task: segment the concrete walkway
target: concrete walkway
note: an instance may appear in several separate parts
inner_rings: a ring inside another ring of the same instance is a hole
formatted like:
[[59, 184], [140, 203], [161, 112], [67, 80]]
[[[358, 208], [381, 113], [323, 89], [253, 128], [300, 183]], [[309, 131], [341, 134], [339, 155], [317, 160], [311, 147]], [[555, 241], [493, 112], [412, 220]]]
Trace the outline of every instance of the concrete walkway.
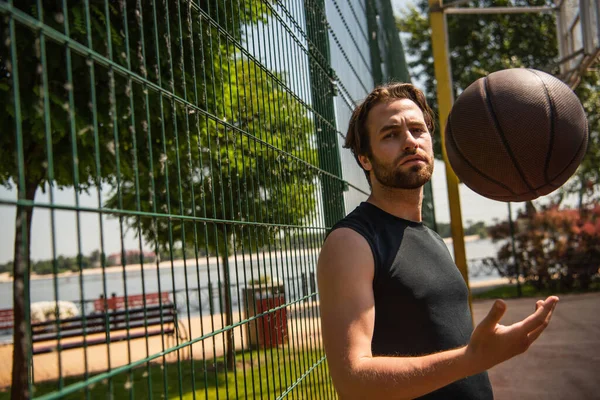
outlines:
[[[496, 400], [526, 400], [600, 399], [600, 293], [578, 295], [562, 295], [549, 326], [539, 339], [533, 344], [527, 352], [493, 368], [489, 372]], [[506, 325], [519, 321], [534, 311], [536, 298], [506, 300], [508, 310], [500, 323]], [[487, 314], [493, 302], [492, 300], [479, 300], [472, 303], [476, 324]]]

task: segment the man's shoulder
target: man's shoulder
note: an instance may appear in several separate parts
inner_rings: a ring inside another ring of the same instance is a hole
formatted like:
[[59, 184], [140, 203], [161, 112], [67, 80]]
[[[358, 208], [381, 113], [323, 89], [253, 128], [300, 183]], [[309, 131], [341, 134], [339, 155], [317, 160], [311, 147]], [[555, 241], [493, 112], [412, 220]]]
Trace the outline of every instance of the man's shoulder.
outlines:
[[327, 238], [321, 250], [317, 267], [319, 275], [328, 275], [332, 274], [338, 279], [341, 277], [347, 277], [353, 279], [361, 277], [372, 279], [374, 271], [374, 255], [371, 249], [371, 245], [365, 237], [353, 229], [345, 227], [340, 227], [331, 233]]
[[354, 229], [350, 226], [338, 226], [331, 231], [325, 240], [325, 243], [338, 244], [347, 244], [359, 241], [365, 241], [366, 239], [363, 234]]
[[363, 202], [345, 217], [336, 223], [332, 228], [329, 234], [330, 235], [337, 230], [344, 228], [350, 229], [367, 238], [375, 233], [375, 225], [376, 223], [375, 218], [370, 209], [367, 203]]

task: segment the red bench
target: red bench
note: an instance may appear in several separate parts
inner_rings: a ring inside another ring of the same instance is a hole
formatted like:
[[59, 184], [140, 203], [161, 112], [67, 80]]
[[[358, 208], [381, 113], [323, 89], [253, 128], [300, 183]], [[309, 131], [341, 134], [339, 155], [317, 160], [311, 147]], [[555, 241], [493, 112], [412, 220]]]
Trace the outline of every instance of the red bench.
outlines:
[[102, 296], [94, 301], [94, 312], [103, 312], [107, 310], [123, 310], [127, 308], [137, 308], [146, 306], [147, 307], [171, 304], [171, 301], [167, 292], [163, 292], [161, 293], [151, 293], [144, 296], [143, 294], [127, 296], [127, 298], [120, 296], [115, 296], [105, 299]]
[[12, 330], [14, 326], [14, 316], [13, 309], [0, 309], [0, 331], [7, 330]]
[[[175, 307], [169, 297], [169, 292], [143, 295], [133, 295], [126, 298], [114, 296], [108, 299], [100, 298], [94, 301], [94, 313], [90, 315], [31, 323], [32, 354], [39, 354], [97, 345], [131, 340], [159, 335], [166, 335], [168, 341], [174, 341], [176, 337], [181, 341], [187, 340], [185, 328], [180, 325]], [[12, 309], [2, 309], [0, 313], [0, 331], [14, 329], [14, 315]], [[63, 343], [61, 339], [71, 339], [80, 338], [74, 341], [70, 340]], [[60, 327], [60, 334], [56, 328]]]
[[[169, 345], [174, 345], [175, 336], [179, 338], [179, 342], [187, 340], [185, 328], [179, 324], [176, 310], [173, 303], [160, 305], [131, 308], [127, 310], [120, 310], [96, 313], [85, 316], [81, 316], [32, 324], [32, 332], [33, 354], [40, 354], [123, 341], [127, 341], [159, 335], [166, 335]], [[70, 339], [79, 338], [75, 341], [62, 342], [61, 339]], [[57, 330], [57, 325], [60, 326], [60, 336]]]

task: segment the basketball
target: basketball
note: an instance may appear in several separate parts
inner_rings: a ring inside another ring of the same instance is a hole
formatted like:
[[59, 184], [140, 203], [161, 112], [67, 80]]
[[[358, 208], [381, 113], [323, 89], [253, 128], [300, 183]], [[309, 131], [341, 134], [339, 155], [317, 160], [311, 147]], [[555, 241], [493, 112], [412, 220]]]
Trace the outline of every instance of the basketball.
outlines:
[[573, 174], [581, 162], [587, 149], [588, 137], [587, 121], [582, 104], [572, 90], [560, 80], [549, 74], [534, 69], [514, 68], [495, 72], [477, 80], [459, 95], [449, 115], [446, 128], [445, 141], [448, 160], [459, 179], [475, 192], [490, 199], [508, 202], [517, 202], [531, 200], [550, 193], [565, 183]]

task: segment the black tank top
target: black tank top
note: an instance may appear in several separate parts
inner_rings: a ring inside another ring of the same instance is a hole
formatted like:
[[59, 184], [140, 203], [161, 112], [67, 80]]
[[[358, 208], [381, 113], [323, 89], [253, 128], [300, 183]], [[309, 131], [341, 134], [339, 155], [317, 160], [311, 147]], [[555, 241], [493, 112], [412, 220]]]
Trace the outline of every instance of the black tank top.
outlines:
[[[334, 226], [332, 230], [343, 227], [352, 229], [364, 237], [372, 250], [375, 267], [373, 285], [375, 304], [375, 323], [372, 344], [373, 356], [417, 356], [430, 354], [467, 345], [473, 330], [468, 301], [468, 289], [444, 242], [436, 233], [420, 223], [398, 218], [369, 203], [363, 202], [350, 214]], [[420, 399], [494, 399], [488, 376], [485, 372], [455, 382], [422, 397]]]

